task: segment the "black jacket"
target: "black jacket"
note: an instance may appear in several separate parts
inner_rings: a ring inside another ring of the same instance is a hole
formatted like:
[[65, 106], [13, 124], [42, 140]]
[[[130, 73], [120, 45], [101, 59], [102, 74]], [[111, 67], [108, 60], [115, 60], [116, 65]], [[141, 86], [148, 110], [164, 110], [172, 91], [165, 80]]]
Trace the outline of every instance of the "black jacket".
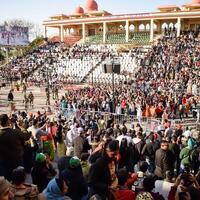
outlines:
[[150, 142], [146, 144], [145, 144], [142, 151], [142, 155], [146, 156], [148, 159], [149, 157], [149, 159], [154, 161], [155, 159], [155, 154], [157, 149], [159, 149], [160, 144], [157, 142]]
[[106, 199], [107, 194], [108, 196], [109, 191], [108, 189], [111, 184], [111, 177], [108, 165], [109, 164], [109, 160], [107, 156], [102, 156], [98, 158], [95, 163], [91, 166], [88, 179], [88, 183], [90, 188], [89, 195], [91, 196], [95, 194], [98, 194], [102, 199]]
[[69, 183], [69, 188], [67, 194], [72, 200], [81, 200], [82, 198], [83, 197], [87, 195], [88, 191], [88, 189], [87, 184], [83, 176], [82, 169], [81, 171], [79, 167], [75, 167], [77, 168], [69, 168], [64, 170], [61, 174], [62, 178], [64, 179], [66, 183]]
[[173, 171], [174, 168], [175, 156], [170, 150], [162, 150], [161, 148], [156, 151], [155, 159], [155, 163], [156, 167], [154, 174], [155, 172], [155, 175], [161, 178], [164, 178], [165, 176], [166, 171], [168, 170]]
[[50, 180], [55, 177], [56, 173], [56, 172], [51, 164], [48, 164], [47, 166], [46, 162], [44, 162], [40, 163], [36, 162], [34, 167], [32, 168], [31, 175], [33, 183], [34, 184], [38, 186], [39, 193], [40, 192], [42, 192], [47, 186]]
[[25, 132], [23, 132], [17, 129], [7, 128], [4, 128], [0, 129], [0, 161], [2, 161], [6, 162], [10, 164], [10, 166], [17, 167], [20, 163], [19, 162], [23, 160], [24, 151], [24, 147], [23, 146], [25, 141], [30, 139], [31, 135], [31, 133]]

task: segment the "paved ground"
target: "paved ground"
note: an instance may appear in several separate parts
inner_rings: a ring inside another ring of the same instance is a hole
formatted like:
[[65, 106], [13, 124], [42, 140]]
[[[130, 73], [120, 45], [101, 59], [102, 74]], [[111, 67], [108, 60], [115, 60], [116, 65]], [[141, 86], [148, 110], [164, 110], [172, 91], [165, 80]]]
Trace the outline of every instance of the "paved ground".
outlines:
[[[32, 91], [34, 95], [34, 106], [33, 108], [29, 107], [28, 110], [28, 112], [38, 112], [36, 111], [43, 109], [41, 108], [47, 109], [46, 102], [46, 96], [44, 90], [44, 88], [32, 87], [31, 87], [27, 89], [27, 96], [31, 90]], [[0, 114], [5, 113], [9, 113], [11, 112], [11, 108], [8, 103], [7, 98], [10, 88], [8, 85], [7, 87], [3, 88], [0, 89]], [[15, 89], [13, 93], [14, 97], [14, 103], [17, 110], [21, 110], [21, 111], [25, 110], [25, 106], [23, 102], [23, 98], [24, 98], [22, 91], [16, 91]], [[51, 105], [53, 105], [55, 100], [51, 99]], [[64, 94], [64, 90], [60, 92], [60, 96], [62, 94]]]

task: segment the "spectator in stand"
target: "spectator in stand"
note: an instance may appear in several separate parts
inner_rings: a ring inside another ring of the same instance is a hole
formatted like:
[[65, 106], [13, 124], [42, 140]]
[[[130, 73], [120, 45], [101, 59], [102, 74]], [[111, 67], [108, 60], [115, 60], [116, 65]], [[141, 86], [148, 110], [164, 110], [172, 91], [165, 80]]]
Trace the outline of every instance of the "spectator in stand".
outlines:
[[119, 144], [117, 140], [112, 140], [104, 147], [104, 151], [102, 156], [98, 158], [92, 166], [91, 165], [89, 176], [89, 182], [88, 180], [89, 186], [89, 197], [91, 197], [96, 194], [98, 194], [102, 199], [103, 200], [108, 196], [110, 187], [116, 187], [117, 185], [116, 166], [116, 156], [118, 155], [119, 151]]
[[127, 141], [127, 143], [128, 147], [131, 142], [132, 144], [132, 139], [127, 133], [127, 128], [123, 127], [120, 131], [119, 128], [120, 127], [117, 127], [118, 131], [119, 131], [120, 135], [118, 135], [117, 140], [119, 141], [119, 145], [121, 145], [121, 142], [124, 137]]
[[57, 155], [58, 157], [62, 157], [62, 156], [66, 155], [66, 144], [65, 146], [63, 135], [64, 135], [64, 131], [61, 120], [57, 122], [59, 123], [58, 124], [56, 134], [53, 138], [54, 138], [54, 142], [58, 145], [55, 146], [57, 146], [56, 150], [57, 148]]
[[63, 180], [60, 176], [59, 178], [55, 178], [50, 181], [47, 186], [45, 190], [39, 196], [39, 200], [72, 200], [71, 198], [65, 195], [68, 191], [70, 187], [70, 183], [65, 180]]
[[145, 143], [142, 132], [137, 132], [136, 135], [137, 136], [133, 138], [134, 158], [134, 163], [135, 165], [140, 163], [138, 162], [144, 159], [143, 158], [142, 151], [145, 144]]
[[122, 138], [120, 147], [119, 151], [120, 155], [120, 158], [118, 163], [118, 167], [119, 169], [124, 168], [126, 168], [128, 172], [132, 172], [134, 171], [134, 167], [132, 163], [131, 162], [131, 153], [132, 153], [131, 149], [128, 145], [127, 143], [127, 139], [126, 138]]
[[129, 173], [124, 169], [120, 169], [119, 171], [118, 169], [117, 175], [118, 181], [118, 185], [117, 187], [112, 189], [111, 192], [111, 196], [110, 200], [135, 200], [135, 192], [134, 192], [127, 187], [126, 184], [127, 181], [129, 177]]
[[13, 195], [11, 191], [10, 190], [10, 184], [4, 177], [0, 176], [0, 199], [3, 200], [11, 200], [13, 199]]
[[179, 153], [180, 155], [180, 148], [178, 143], [178, 139], [176, 135], [173, 135], [172, 140], [172, 141], [169, 145], [169, 151], [170, 149], [175, 156], [175, 162], [176, 174], [179, 174], [180, 164]]
[[149, 195], [149, 199], [151, 199], [151, 198], [155, 200], [164, 200], [163, 196], [158, 193], [154, 192], [151, 191], [155, 188], [155, 181], [153, 177], [146, 177], [143, 181], [143, 186], [144, 190], [138, 193], [137, 198], [136, 196], [136, 200], [144, 199], [142, 198], [138, 198], [142, 195], [144, 194], [142, 193], [147, 193]]
[[154, 173], [155, 167], [155, 154], [156, 152], [159, 148], [159, 142], [155, 140], [155, 137], [153, 133], [150, 133], [147, 138], [146, 144], [144, 146], [142, 151], [142, 155], [146, 157], [145, 158], [147, 161], [149, 165], [149, 168], [148, 169], [150, 173]]
[[157, 150], [155, 156], [155, 162], [156, 168], [154, 172], [157, 177], [163, 179], [165, 176], [166, 171], [171, 171], [172, 173], [174, 169], [175, 157], [171, 151], [169, 149], [169, 144], [166, 140], [162, 140], [160, 149]]
[[23, 146], [24, 142], [30, 139], [31, 135], [31, 134], [26, 131], [22, 132], [20, 128], [21, 127], [22, 128], [18, 122], [19, 121], [15, 121], [14, 123], [18, 128], [19, 129], [14, 129], [10, 128], [11, 124], [9, 117], [5, 114], [1, 114], [0, 117], [0, 175], [5, 177], [6, 179], [10, 180], [11, 178], [11, 174], [13, 170], [14, 169], [20, 165], [23, 165], [23, 161], [24, 151]]
[[90, 165], [88, 161], [89, 155], [91, 154], [87, 153], [82, 153], [81, 156], [81, 166], [84, 178], [85, 178], [86, 182], [88, 182], [88, 178], [90, 169]]
[[178, 200], [187, 199], [196, 200], [200, 199], [200, 188], [198, 182], [197, 182], [195, 177], [191, 174], [187, 173], [183, 173], [178, 176], [174, 185], [175, 186], [172, 186], [170, 191], [169, 193], [168, 200]]
[[42, 130], [45, 125], [43, 127], [39, 128], [39, 121], [38, 119], [34, 119], [31, 127], [28, 128], [27, 131], [31, 132], [32, 136], [32, 140], [34, 140], [34, 141], [38, 147], [38, 151], [37, 149], [38, 152], [42, 152], [43, 145], [42, 140], [42, 138], [40, 137], [47, 135], [47, 132], [46, 132]]
[[73, 142], [74, 150], [74, 155], [78, 157], [80, 160], [81, 156], [82, 152], [83, 154], [84, 139], [84, 131], [82, 127], [79, 127], [78, 130], [78, 136], [74, 138]]
[[170, 192], [171, 188], [174, 184], [173, 180], [174, 176], [173, 175], [170, 171], [166, 171], [166, 176], [164, 180], [156, 180], [155, 183], [155, 190], [153, 191], [157, 192], [163, 196], [165, 200], [168, 200], [169, 190]]
[[35, 164], [34, 165], [31, 172], [31, 176], [33, 181], [33, 184], [37, 185], [38, 187], [39, 192], [42, 192], [46, 187], [50, 180], [54, 177], [55, 177], [56, 173], [56, 172], [53, 168], [51, 164], [47, 162], [46, 157], [43, 153], [38, 153], [36, 156]]
[[87, 197], [88, 191], [87, 184], [83, 176], [82, 170], [80, 166], [81, 166], [80, 160], [76, 157], [71, 157], [69, 161], [69, 167], [62, 171], [61, 176], [65, 182], [69, 181], [70, 182], [70, 186], [67, 194], [71, 199], [76, 200], [80, 200]]
[[11, 89], [8, 94], [8, 101], [13, 101], [14, 99], [14, 97]]
[[13, 170], [12, 175], [12, 180], [11, 178], [12, 184], [10, 188], [10, 189], [14, 196], [14, 199], [22, 199], [27, 198], [31, 200], [36, 200], [38, 197], [39, 192], [36, 185], [25, 183], [26, 176], [25, 169], [22, 167], [17, 167], [17, 168]]
[[181, 150], [179, 157], [181, 161], [181, 167], [180, 165], [181, 172], [184, 172], [185, 170], [186, 165], [188, 168], [188, 166], [193, 170], [194, 170], [196, 175], [197, 172], [196, 167], [197, 169], [196, 164], [198, 167], [199, 157], [199, 153], [196, 147], [196, 143], [194, 139], [193, 138], [189, 138], [188, 143], [187, 141], [187, 146]]

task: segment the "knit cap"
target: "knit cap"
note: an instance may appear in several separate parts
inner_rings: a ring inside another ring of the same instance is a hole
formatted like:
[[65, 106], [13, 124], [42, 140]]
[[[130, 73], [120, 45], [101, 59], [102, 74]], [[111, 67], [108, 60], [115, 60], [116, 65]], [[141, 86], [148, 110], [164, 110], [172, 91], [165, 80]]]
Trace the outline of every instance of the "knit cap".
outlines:
[[46, 156], [42, 153], [38, 153], [36, 156], [36, 161], [39, 162], [44, 162], [46, 160]]
[[73, 168], [78, 167], [80, 165], [80, 161], [78, 157], [74, 156], [75, 157], [72, 157], [69, 161], [70, 166]]

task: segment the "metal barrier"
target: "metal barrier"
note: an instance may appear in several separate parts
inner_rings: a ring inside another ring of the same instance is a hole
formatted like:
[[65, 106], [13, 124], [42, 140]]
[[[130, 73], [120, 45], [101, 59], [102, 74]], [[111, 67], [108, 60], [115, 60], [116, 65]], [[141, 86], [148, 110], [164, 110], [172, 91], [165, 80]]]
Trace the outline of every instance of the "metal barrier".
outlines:
[[[158, 127], [163, 123], [161, 118], [141, 117], [135, 116], [137, 115], [120, 114], [105, 112], [88, 110], [84, 110], [78, 111], [80, 110], [75, 111], [66, 109], [64, 112], [64, 116], [72, 118], [72, 117], [76, 117], [78, 118], [83, 115], [89, 115], [92, 117], [99, 116], [103, 116], [103, 119], [106, 121], [112, 116], [113, 119], [115, 124], [121, 124], [125, 121], [129, 124], [134, 124], [134, 125], [138, 123], [143, 127], [144, 131], [158, 131]], [[177, 125], [181, 124], [185, 129], [187, 125], [188, 126], [192, 128], [198, 128], [198, 124], [199, 124], [196, 119], [192, 118], [186, 118], [182, 120], [178, 119], [169, 119], [169, 120], [171, 124], [171, 128], [175, 129], [177, 126]]]
[[[80, 119], [82, 115], [88, 115], [92, 117], [93, 118], [99, 116], [103, 116], [103, 119], [106, 121], [112, 116], [113, 119], [115, 124], [121, 124], [125, 121], [126, 123], [130, 125], [132, 124], [136, 125], [138, 123], [142, 126], [144, 131], [157, 131], [159, 126], [162, 125], [162, 119], [160, 118], [143, 117], [143, 116], [140, 117], [135, 115], [123, 114], [119, 114], [107, 112], [98, 111], [90, 110], [80, 110], [71, 108], [67, 108], [63, 109], [59, 106], [49, 106], [47, 105], [45, 106], [33, 108], [29, 108], [26, 110], [22, 108], [23, 109], [17, 109], [17, 110], [29, 112], [33, 112], [34, 109], [36, 113], [39, 109], [40, 110], [46, 111], [49, 115], [57, 117], [60, 115], [64, 117], [67, 121], [71, 120], [75, 117], [78, 119]], [[172, 128], [176, 128], [179, 123], [185, 127], [188, 126], [194, 128], [199, 129], [199, 123], [197, 119], [193, 118], [184, 118], [183, 121], [179, 119], [169, 119]]]

